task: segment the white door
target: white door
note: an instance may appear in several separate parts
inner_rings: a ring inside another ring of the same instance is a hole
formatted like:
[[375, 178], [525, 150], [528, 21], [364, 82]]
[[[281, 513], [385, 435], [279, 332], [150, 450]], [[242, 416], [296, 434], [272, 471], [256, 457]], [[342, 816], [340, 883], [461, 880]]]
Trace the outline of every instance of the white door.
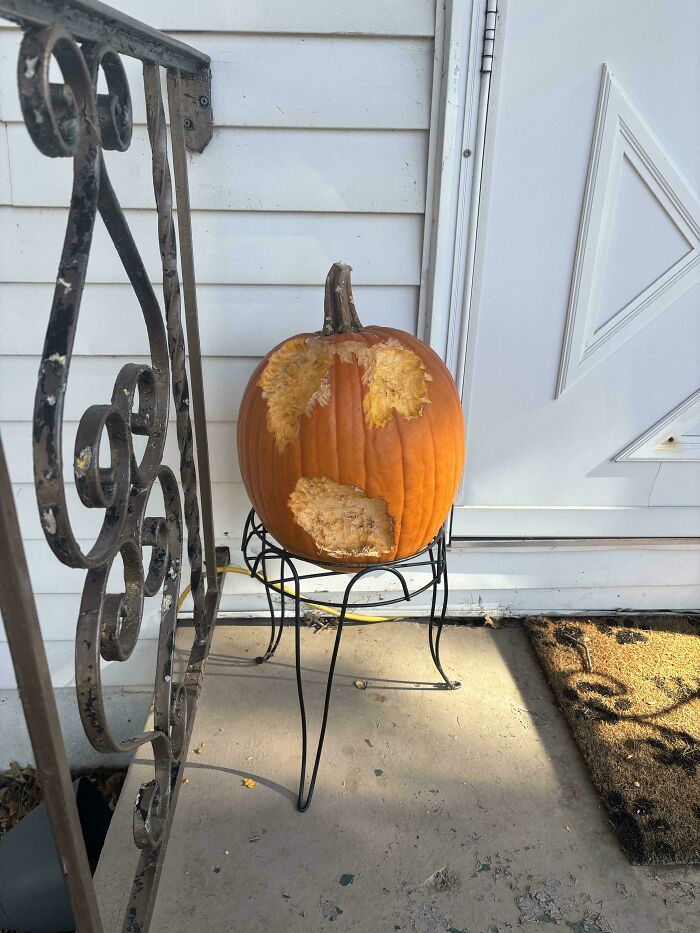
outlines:
[[464, 484], [452, 524], [455, 537], [679, 537], [700, 535], [700, 183], [700, 2], [685, 0], [670, 5], [660, 0], [591, 0], [582, 4], [540, 0], [536, 3], [500, 2], [498, 42], [489, 111], [464, 383], [468, 446]]

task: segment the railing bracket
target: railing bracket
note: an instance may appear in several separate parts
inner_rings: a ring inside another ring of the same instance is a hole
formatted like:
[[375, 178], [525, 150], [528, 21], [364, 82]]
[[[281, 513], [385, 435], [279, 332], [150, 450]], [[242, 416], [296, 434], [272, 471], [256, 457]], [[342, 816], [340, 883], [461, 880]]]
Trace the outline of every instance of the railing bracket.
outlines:
[[183, 116], [186, 144], [188, 150], [202, 153], [212, 138], [213, 132], [213, 117], [211, 99], [211, 71], [207, 68], [201, 68], [196, 73], [190, 74], [181, 73], [181, 81], [183, 109]]

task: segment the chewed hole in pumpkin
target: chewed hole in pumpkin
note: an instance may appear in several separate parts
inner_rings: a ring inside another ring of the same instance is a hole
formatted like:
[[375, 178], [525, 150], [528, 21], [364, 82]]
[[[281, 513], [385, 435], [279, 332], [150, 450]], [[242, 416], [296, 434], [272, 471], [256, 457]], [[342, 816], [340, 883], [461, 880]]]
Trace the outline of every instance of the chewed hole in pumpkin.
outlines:
[[259, 378], [258, 384], [267, 403], [267, 429], [274, 436], [277, 448], [281, 453], [298, 435], [302, 416], [310, 414], [316, 404], [327, 405], [330, 398], [330, 388], [327, 376], [331, 363], [329, 348], [321, 341], [299, 337], [288, 341], [271, 355]]
[[395, 413], [410, 421], [422, 415], [424, 405], [428, 403], [428, 383], [431, 378], [425, 369], [419, 357], [411, 351], [397, 344], [387, 342], [373, 346], [371, 363], [365, 370], [362, 381], [368, 386], [363, 402], [365, 421], [369, 427], [381, 428], [387, 425]]
[[321, 554], [330, 557], [357, 561], [367, 557], [377, 558], [389, 554], [394, 546], [394, 521], [388, 513], [386, 502], [380, 498], [371, 498], [359, 487], [337, 483], [325, 476], [320, 478], [300, 477], [289, 499], [289, 506], [295, 522], [309, 534]]
[[424, 407], [428, 402], [428, 384], [431, 379], [419, 357], [394, 339], [368, 346], [357, 340], [334, 342], [322, 337], [298, 337], [288, 341], [271, 355], [257, 382], [267, 403], [267, 428], [274, 437], [279, 453], [298, 437], [302, 417], [311, 415], [316, 405], [327, 406], [331, 396], [330, 369], [335, 357], [345, 365], [358, 364], [362, 371], [362, 381], [366, 388], [363, 403], [365, 424], [371, 428], [384, 428], [396, 413], [410, 421], [421, 416]]

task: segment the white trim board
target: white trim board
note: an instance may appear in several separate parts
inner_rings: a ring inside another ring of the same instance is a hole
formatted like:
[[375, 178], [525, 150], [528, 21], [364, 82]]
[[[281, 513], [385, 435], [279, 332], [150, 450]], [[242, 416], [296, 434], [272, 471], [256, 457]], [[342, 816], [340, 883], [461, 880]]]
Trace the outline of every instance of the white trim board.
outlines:
[[[625, 611], [644, 613], [677, 613], [700, 612], [700, 586], [672, 586], [646, 587], [627, 587], [584, 588], [500, 589], [452, 589], [447, 619], [495, 617], [524, 618], [535, 615], [603, 616]], [[223, 597], [221, 605], [220, 620], [227, 618], [269, 618], [269, 613], [264, 609], [261, 601], [244, 603], [235, 597]], [[428, 618], [430, 606], [416, 602], [406, 606], [368, 609], [367, 613], [380, 615], [387, 618]]]
[[[700, 544], [640, 544], [634, 547], [622, 541], [605, 545], [540, 542], [519, 546], [506, 543], [479, 545], [455, 542], [448, 552], [450, 591], [448, 613], [450, 617], [482, 617], [485, 613], [517, 617], [542, 613], [598, 614], [623, 610], [684, 612], [700, 609]], [[233, 594], [227, 584], [221, 604], [221, 613], [240, 616], [265, 611], [266, 603], [263, 593]], [[413, 602], [366, 610], [370, 614], [391, 617], [425, 617], [429, 612], [429, 596], [427, 592]]]
[[[700, 539], [692, 543], [660, 542], [631, 544], [623, 540], [608, 543], [539, 541], [522, 544], [505, 542], [455, 542], [448, 550], [450, 589], [448, 613], [451, 617], [482, 616], [486, 613], [518, 616], [541, 613], [597, 613], [627, 609], [641, 611], [689, 611], [700, 607]], [[236, 576], [227, 580], [221, 605], [221, 613], [242, 616], [266, 611], [265, 595], [251, 587], [251, 580]], [[383, 616], [420, 617], [429, 613], [429, 594], [425, 593], [412, 602], [366, 610], [370, 614]], [[363, 594], [388, 595], [395, 585], [390, 579], [380, 591], [371, 576], [364, 581]], [[325, 594], [341, 592], [342, 581], [330, 580]], [[418, 583], [419, 572], [413, 571], [410, 583]]]
[[[451, 534], [453, 538], [540, 538], [639, 538], [668, 537], [669, 522], [673, 523], [674, 539], [700, 537], [700, 508], [685, 506], [651, 506], [608, 507], [495, 505], [491, 506], [460, 506], [453, 509]], [[700, 582], [700, 566], [697, 576]]]

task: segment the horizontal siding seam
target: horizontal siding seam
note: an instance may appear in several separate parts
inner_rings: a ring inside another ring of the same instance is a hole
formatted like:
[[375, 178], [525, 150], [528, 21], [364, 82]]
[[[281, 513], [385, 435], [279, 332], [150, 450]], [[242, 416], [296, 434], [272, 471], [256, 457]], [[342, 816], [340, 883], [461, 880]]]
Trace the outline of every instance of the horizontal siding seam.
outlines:
[[[206, 35], [221, 36], [275, 38], [314, 39], [341, 39], [409, 41], [418, 40], [434, 39], [434, 31], [426, 32], [421, 30], [412, 33], [396, 32], [368, 32], [360, 30], [340, 31], [284, 31], [266, 30], [261, 28], [236, 30], [228, 29], [217, 29], [213, 27], [204, 27], [200, 30], [160, 29], [164, 34], [172, 38], [181, 38], [187, 36], [200, 38]], [[5, 20], [0, 19], [0, 33], [19, 33], [21, 28]], [[196, 46], [196, 41], [188, 44]]]
[[[271, 132], [329, 134], [333, 133], [344, 134], [429, 134], [429, 127], [423, 124], [394, 126], [390, 125], [379, 126], [375, 125], [339, 125], [294, 124], [272, 123], [268, 124], [248, 123], [214, 123], [214, 132], [230, 130], [239, 133], [248, 131], [261, 132], [267, 131]], [[24, 120], [11, 118], [0, 120], [0, 124], [7, 126], [24, 126]], [[133, 128], [142, 128], [148, 126], [144, 120], [133, 120]], [[205, 152], [193, 158], [206, 158]], [[170, 126], [170, 121], [166, 119], [166, 125]]]
[[[408, 216], [419, 217], [424, 217], [424, 210], [413, 211], [375, 211], [361, 210], [357, 211], [343, 210], [291, 210], [255, 209], [251, 208], [223, 209], [218, 208], [206, 209], [191, 207], [191, 214], [210, 215], [214, 214], [247, 216], [251, 214], [269, 214], [278, 217], [282, 216], [295, 217], [299, 215], [311, 215], [316, 214], [322, 216], [331, 215], [335, 217], [351, 217], [366, 216], [371, 218], [382, 217], [392, 217], [403, 218]], [[20, 204], [0, 205], [0, 209], [8, 210], [35, 211], [68, 212], [69, 195], [66, 205], [40, 205]], [[150, 217], [156, 213], [156, 207], [140, 208], [122, 208], [126, 216], [143, 214]], [[172, 214], [178, 214], [176, 208]]]

